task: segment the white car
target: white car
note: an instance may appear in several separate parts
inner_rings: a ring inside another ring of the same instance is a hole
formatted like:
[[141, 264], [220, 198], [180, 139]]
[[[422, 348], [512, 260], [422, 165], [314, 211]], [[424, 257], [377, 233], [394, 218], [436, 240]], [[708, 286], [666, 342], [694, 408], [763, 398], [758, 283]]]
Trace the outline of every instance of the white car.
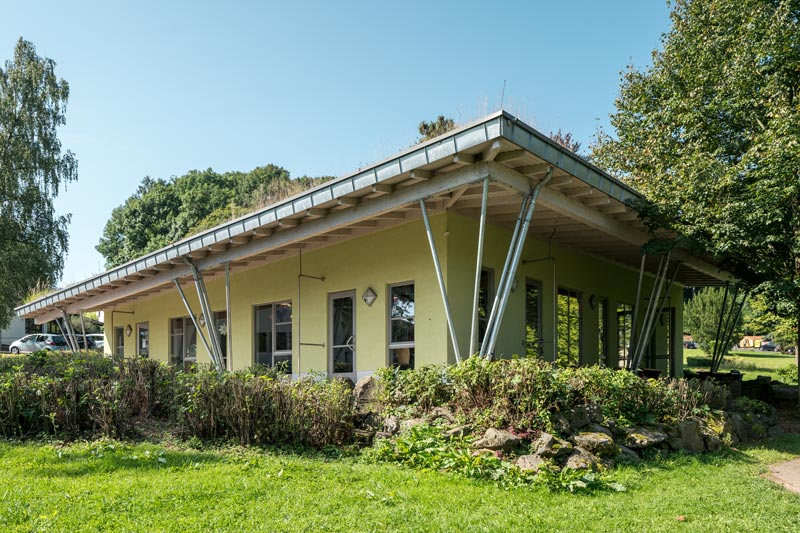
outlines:
[[44, 350], [53, 351], [68, 350], [68, 345], [66, 340], [62, 335], [52, 334], [31, 334], [11, 343], [10, 350], [12, 354], [27, 353]]
[[94, 341], [94, 348], [102, 351], [104, 348], [104, 334], [87, 334], [86, 337]]

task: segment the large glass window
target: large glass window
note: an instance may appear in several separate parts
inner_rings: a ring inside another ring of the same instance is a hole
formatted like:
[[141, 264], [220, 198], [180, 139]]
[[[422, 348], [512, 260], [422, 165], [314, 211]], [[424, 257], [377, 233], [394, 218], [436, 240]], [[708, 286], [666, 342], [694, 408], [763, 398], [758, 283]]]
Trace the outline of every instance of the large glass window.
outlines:
[[114, 328], [114, 350], [113, 355], [117, 357], [124, 357], [124, 326], [118, 326]]
[[557, 363], [563, 366], [576, 365], [580, 364], [581, 328], [581, 298], [579, 292], [563, 288], [558, 288], [558, 315], [557, 320], [558, 340]]
[[147, 357], [149, 354], [149, 323], [147, 322], [137, 324], [137, 354], [141, 357]]
[[534, 356], [539, 357], [543, 355], [543, 351], [542, 340], [540, 335], [541, 329], [541, 299], [542, 289], [541, 282], [530, 279], [526, 281], [525, 306], [526, 344], [526, 352], [528, 356]]
[[182, 317], [170, 319], [170, 355], [171, 361], [175, 364], [188, 364], [195, 363], [197, 359], [197, 331], [190, 317]]
[[494, 273], [491, 269], [482, 268], [479, 287], [478, 328], [478, 343], [482, 343], [487, 328], [489, 316], [494, 297]]
[[389, 357], [390, 365], [397, 366], [402, 369], [414, 368], [415, 344], [415, 312], [414, 283], [389, 286], [389, 296]]
[[630, 344], [631, 340], [632, 324], [632, 308], [629, 304], [619, 303], [616, 310], [617, 326], [618, 337], [617, 338], [617, 346], [618, 366], [621, 368], [626, 368], [628, 363], [631, 348]]
[[219, 311], [214, 313], [214, 323], [216, 332], [218, 336], [222, 353], [223, 367], [228, 368], [228, 357], [227, 350], [228, 352], [227, 331], [227, 311]]
[[280, 302], [255, 307], [255, 346], [254, 363], [270, 366], [285, 363], [287, 372], [291, 373], [292, 339], [292, 307], [290, 302]]

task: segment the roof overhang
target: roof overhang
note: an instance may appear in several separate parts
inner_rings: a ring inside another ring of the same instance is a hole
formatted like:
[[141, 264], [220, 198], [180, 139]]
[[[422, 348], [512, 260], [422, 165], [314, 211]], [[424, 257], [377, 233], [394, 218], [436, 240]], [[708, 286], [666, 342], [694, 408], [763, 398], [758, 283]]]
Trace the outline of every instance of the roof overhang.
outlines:
[[[420, 199], [434, 212], [450, 210], [476, 217], [480, 207], [480, 183], [488, 176], [492, 181], [488, 214], [490, 222], [501, 225], [513, 225], [522, 196], [552, 168], [552, 180], [542, 189], [529, 235], [550, 240], [638, 269], [642, 246], [651, 239], [629, 201], [642, 198], [637, 192], [507, 113], [499, 112], [447, 134], [415, 146], [391, 158], [183, 240], [17, 308], [17, 316], [33, 317], [39, 324], [69, 313], [89, 311], [150, 297], [159, 293], [174, 290], [173, 280], [188, 280], [192, 273], [185, 259], [190, 259], [211, 278], [222, 273], [226, 264], [235, 272], [287, 257], [290, 253], [322, 247], [419, 218]], [[686, 285], [719, 285], [732, 278], [708, 261], [678, 250], [672, 256], [684, 263], [677, 280]], [[655, 272], [655, 259], [648, 269]]]

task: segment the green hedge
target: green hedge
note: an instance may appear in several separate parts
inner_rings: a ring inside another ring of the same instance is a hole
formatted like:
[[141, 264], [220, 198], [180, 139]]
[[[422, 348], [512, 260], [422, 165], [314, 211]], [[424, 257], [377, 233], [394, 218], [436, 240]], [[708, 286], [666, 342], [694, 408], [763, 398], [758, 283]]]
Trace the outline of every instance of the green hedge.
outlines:
[[0, 358], [0, 433], [6, 437], [51, 434], [69, 437], [84, 435], [122, 436], [131, 432], [135, 421], [155, 420], [171, 424], [185, 437], [232, 439], [243, 444], [292, 444], [315, 447], [349, 442], [352, 438], [353, 408], [349, 387], [342, 382], [310, 379], [292, 382], [264, 369], [219, 373], [200, 368], [187, 371], [150, 359], [111, 360], [100, 355], [40, 352], [29, 355]]

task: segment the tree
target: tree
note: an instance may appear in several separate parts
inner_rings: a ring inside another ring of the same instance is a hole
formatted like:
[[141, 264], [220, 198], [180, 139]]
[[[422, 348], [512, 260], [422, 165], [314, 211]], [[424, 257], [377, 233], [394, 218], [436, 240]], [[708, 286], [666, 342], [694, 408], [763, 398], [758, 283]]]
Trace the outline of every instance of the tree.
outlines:
[[[684, 329], [690, 333], [693, 339], [703, 351], [710, 355], [714, 353], [714, 345], [718, 335], [719, 318], [724, 306], [729, 308], [730, 300], [730, 294], [726, 303], [725, 289], [712, 287], [699, 290], [690, 301], [686, 303], [684, 309]], [[735, 344], [742, 336], [742, 315], [739, 314], [733, 327], [733, 333], [731, 337], [731, 344]], [[722, 353], [726, 353], [732, 346], [725, 346]]]
[[452, 118], [448, 118], [443, 115], [439, 115], [436, 120], [431, 122], [425, 121], [420, 122], [418, 129], [420, 137], [417, 142], [423, 142], [441, 135], [453, 130], [457, 127], [455, 122]]
[[0, 252], [0, 327], [7, 325], [14, 309], [37, 284], [51, 286], [60, 278], [68, 245], [67, 227], [69, 216], [57, 216], [52, 203], [63, 185], [77, 178], [77, 161], [70, 150], [63, 152], [57, 128], [65, 123], [65, 114], [69, 93], [68, 83], [55, 75], [55, 61], [38, 56], [32, 43], [19, 38], [14, 51], [14, 58], [0, 68]]
[[592, 149], [592, 160], [643, 192], [651, 203], [643, 208], [653, 226], [677, 230], [701, 251], [705, 251], [736, 276], [745, 287], [763, 295], [772, 313], [793, 320], [795, 343], [800, 345], [800, 105], [800, 3], [795, 0], [675, 0], [672, 4], [672, 28], [662, 38], [663, 50], [653, 52], [653, 66], [642, 70], [630, 69], [623, 74], [615, 112], [610, 118], [616, 137], [601, 131]]
[[210, 169], [204, 171], [192, 170], [184, 175], [167, 180], [145, 177], [135, 193], [122, 205], [114, 209], [104, 228], [103, 234], [96, 248], [104, 257], [108, 268], [117, 266], [203, 230], [213, 227], [328, 180], [330, 177], [291, 179], [288, 171], [276, 165], [267, 165], [248, 172], [231, 172], [220, 174]]

